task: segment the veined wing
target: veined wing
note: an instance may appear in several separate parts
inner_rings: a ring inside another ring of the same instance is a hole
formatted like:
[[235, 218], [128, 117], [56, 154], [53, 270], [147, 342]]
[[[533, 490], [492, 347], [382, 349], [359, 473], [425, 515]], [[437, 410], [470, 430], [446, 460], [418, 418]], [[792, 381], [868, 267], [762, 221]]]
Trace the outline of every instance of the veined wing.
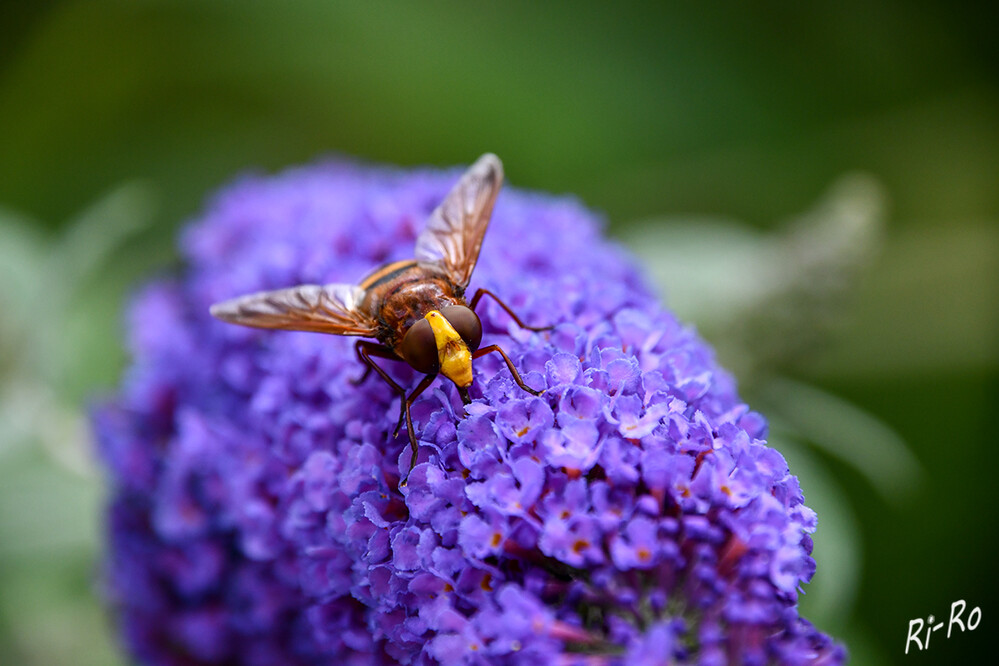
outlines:
[[503, 181], [503, 167], [498, 157], [487, 153], [478, 159], [465, 173], [443, 201], [431, 215], [426, 228], [417, 239], [415, 255], [418, 260], [439, 263], [449, 275], [453, 282], [462, 287], [467, 286], [477, 261], [485, 232], [488, 226], [495, 202]]
[[210, 313], [222, 321], [260, 328], [306, 331], [343, 335], [374, 337], [378, 329], [376, 320], [358, 309], [366, 291], [359, 286], [348, 284], [311, 285], [307, 284], [284, 289], [259, 292], [239, 297], [212, 305]]

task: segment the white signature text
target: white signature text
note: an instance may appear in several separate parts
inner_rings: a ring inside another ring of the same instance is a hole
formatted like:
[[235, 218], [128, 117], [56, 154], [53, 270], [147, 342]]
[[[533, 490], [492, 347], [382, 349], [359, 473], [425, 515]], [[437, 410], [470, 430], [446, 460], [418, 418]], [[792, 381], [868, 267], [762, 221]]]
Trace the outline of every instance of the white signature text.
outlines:
[[[931, 614], [925, 621], [920, 618], [910, 620], [905, 649], [905, 654], [909, 653], [910, 645], [914, 644], [919, 651], [929, 650], [931, 635], [945, 626], [944, 621], [934, 624], [936, 618]], [[953, 630], [958, 629], [962, 632], [975, 630], [979, 626], [982, 616], [980, 607], [973, 608], [965, 619], [961, 619], [968, 604], [963, 600], [958, 600], [951, 604], [949, 620], [946, 624], [947, 630], [946, 638], [950, 638]]]

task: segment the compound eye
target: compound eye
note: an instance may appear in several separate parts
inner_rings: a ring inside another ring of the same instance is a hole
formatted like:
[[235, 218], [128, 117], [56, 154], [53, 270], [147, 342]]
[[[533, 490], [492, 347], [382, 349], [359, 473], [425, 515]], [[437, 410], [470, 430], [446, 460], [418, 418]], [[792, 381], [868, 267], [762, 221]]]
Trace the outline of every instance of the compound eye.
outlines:
[[425, 319], [420, 319], [414, 323], [404, 336], [402, 344], [402, 354], [407, 363], [415, 369], [426, 374], [430, 374], [438, 371], [439, 360], [437, 347], [434, 332], [429, 322]]
[[482, 329], [480, 320], [473, 310], [465, 306], [453, 305], [442, 309], [441, 313], [451, 324], [472, 352], [478, 349], [482, 336]]

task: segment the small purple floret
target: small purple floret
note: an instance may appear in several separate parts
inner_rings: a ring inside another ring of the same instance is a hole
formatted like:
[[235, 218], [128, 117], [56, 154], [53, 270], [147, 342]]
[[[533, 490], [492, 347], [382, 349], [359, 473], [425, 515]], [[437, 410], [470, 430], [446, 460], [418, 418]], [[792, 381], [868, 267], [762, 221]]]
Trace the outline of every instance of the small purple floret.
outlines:
[[[94, 425], [111, 486], [105, 583], [128, 650], [138, 662], [152, 664], [452, 664], [841, 663], [846, 651], [797, 614], [798, 594], [815, 570], [809, 535], [817, 524], [782, 456], [765, 444], [765, 421], [739, 401], [732, 377], [716, 365], [710, 347], [658, 305], [627, 253], [602, 238], [596, 217], [574, 201], [507, 189], [500, 195], [471, 285], [498, 293], [528, 324], [556, 326], [541, 334], [521, 329], [489, 298], [480, 305], [485, 344], [500, 344], [540, 398], [521, 391], [495, 353], [477, 360], [467, 409], [451, 384], [441, 379], [412, 406], [420, 447], [418, 463], [401, 488], [410, 461], [407, 435], [392, 438], [399, 407], [397, 396], [375, 377], [361, 384], [351, 339], [308, 333], [252, 330], [212, 320], [211, 303], [249, 292], [304, 283], [354, 282], [380, 263], [409, 258], [426, 218], [457, 178], [456, 172], [398, 171], [331, 163], [238, 181], [221, 192], [183, 236], [184, 276], [146, 286], [130, 307], [129, 342], [133, 360], [117, 395], [94, 413]], [[384, 363], [401, 385], [413, 387], [419, 376], [402, 363]]]

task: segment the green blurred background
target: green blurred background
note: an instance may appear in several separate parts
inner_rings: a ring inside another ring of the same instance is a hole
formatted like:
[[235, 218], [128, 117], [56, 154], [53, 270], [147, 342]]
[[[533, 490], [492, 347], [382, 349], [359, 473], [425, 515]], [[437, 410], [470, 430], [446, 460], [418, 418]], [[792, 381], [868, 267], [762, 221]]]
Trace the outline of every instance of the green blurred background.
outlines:
[[[654, 6], [601, 3], [395, 3], [124, 1], [0, 4], [0, 664], [124, 664], [98, 596], [102, 479], [88, 446], [86, 404], [113, 388], [123, 366], [121, 307], [130, 290], [145, 277], [176, 269], [175, 233], [215, 188], [248, 169], [272, 171], [337, 153], [393, 164], [465, 165], [487, 150], [501, 155], [512, 185], [574, 194], [606, 215], [609, 233], [636, 248], [670, 304], [704, 333], [739, 377], [745, 399], [772, 419], [771, 442], [786, 454], [820, 520], [815, 542], [818, 572], [802, 603], [802, 613], [849, 645], [855, 663], [973, 663], [991, 655], [996, 606], [996, 412], [999, 388], [999, 21], [970, 2], [850, 0], [833, 3], [708, 3]], [[925, 652], [904, 654], [909, 619], [946, 616], [959, 598], [983, 612], [979, 629], [949, 638], [939, 631]]]

